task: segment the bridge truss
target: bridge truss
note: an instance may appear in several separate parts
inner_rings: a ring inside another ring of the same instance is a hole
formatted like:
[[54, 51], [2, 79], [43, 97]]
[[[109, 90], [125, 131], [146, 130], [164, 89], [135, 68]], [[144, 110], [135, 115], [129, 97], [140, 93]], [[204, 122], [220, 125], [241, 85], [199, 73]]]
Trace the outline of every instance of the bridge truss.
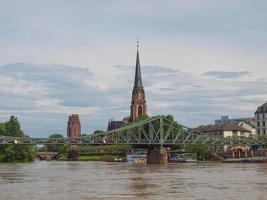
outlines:
[[195, 131], [189, 128], [168, 119], [162, 116], [157, 116], [159, 117], [155, 117], [135, 123], [126, 125], [123, 127], [111, 131], [88, 135], [89, 136], [83, 136], [79, 138], [36, 138], [24, 137], [24, 138], [5, 136], [0, 136], [0, 145], [9, 144], [41, 145], [46, 144], [74, 144], [78, 145], [93, 144], [110, 144], [153, 145], [182, 145], [205, 144], [211, 146], [221, 146], [228, 145], [232, 146], [247, 145], [259, 144], [260, 145], [266, 145], [267, 142], [259, 142], [256, 138], [250, 137], [231, 137], [215, 136], [211, 136], [207, 134]]

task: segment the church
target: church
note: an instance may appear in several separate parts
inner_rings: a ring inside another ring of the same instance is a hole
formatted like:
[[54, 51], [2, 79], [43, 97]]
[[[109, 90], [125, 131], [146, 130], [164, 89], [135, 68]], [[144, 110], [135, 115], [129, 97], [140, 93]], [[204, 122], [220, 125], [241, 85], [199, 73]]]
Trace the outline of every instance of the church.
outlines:
[[139, 52], [139, 43], [137, 43], [137, 53], [136, 57], [135, 74], [134, 84], [132, 92], [132, 97], [130, 109], [130, 117], [122, 119], [124, 120], [122, 121], [117, 121], [111, 120], [109, 121], [107, 129], [109, 131], [118, 128], [129, 121], [133, 121], [137, 120], [140, 116], [145, 115], [147, 115], [147, 106], [145, 97], [145, 93], [142, 81], [142, 76], [140, 63]]

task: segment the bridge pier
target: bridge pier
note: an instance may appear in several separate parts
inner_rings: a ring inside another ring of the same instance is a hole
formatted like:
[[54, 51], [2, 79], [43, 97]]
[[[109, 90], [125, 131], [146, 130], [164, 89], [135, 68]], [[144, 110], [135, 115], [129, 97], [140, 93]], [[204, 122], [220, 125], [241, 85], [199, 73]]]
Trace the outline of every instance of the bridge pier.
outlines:
[[167, 164], [168, 162], [168, 155], [166, 149], [163, 147], [158, 147], [154, 146], [156, 147], [150, 148], [149, 149], [147, 153], [147, 163], [150, 164]]

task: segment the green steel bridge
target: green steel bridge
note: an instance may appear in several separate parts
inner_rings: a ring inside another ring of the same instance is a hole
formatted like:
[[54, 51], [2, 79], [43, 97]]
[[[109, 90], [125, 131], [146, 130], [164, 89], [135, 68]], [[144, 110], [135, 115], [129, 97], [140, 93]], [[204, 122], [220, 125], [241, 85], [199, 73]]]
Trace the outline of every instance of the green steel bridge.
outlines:
[[22, 138], [18, 137], [0, 136], [0, 145], [14, 144], [23, 145], [33, 145], [56, 144], [70, 144], [81, 145], [104, 144], [119, 144], [142, 145], [164, 145], [168, 146], [173, 145], [184, 145], [205, 144], [211, 146], [220, 146], [229, 145], [233, 146], [246, 145], [252, 145], [256, 144], [261, 145], [266, 145], [267, 141], [261, 142], [256, 139], [258, 138], [250, 137], [234, 137], [212, 136], [194, 130], [170, 120], [162, 116], [158, 116], [135, 123], [126, 125], [120, 128], [111, 131], [98, 133], [80, 137], [81, 138], [36, 138], [26, 137]]

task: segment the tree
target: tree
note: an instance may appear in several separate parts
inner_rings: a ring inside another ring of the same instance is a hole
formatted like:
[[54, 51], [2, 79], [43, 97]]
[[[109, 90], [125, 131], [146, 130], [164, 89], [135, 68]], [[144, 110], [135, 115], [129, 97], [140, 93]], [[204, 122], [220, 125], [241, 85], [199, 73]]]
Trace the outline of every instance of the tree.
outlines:
[[[14, 144], [12, 145], [1, 145], [0, 148], [0, 161], [5, 162], [24, 162], [33, 161], [35, 157], [35, 151], [32, 145], [18, 145]], [[0, 125], [0, 133], [4, 135], [15, 137], [26, 137], [26, 136], [21, 129], [20, 125], [16, 116], [11, 116], [8, 122], [2, 123]]]
[[6, 133], [6, 128], [5, 123], [0, 123], [0, 135], [5, 135]]
[[137, 122], [145, 120], [149, 118], [149, 116], [145, 114], [143, 114], [139, 116], [138, 119], [135, 120], [135, 122]]
[[[57, 152], [61, 154], [67, 153], [66, 152], [67, 146], [63, 144], [48, 144], [50, 145], [46, 145], [48, 153], [49, 152]], [[49, 136], [49, 138], [52, 142], [53, 140], [54, 139], [64, 139], [64, 136], [60, 134], [53, 134]]]
[[197, 159], [199, 160], [203, 160], [206, 155], [207, 155], [208, 151], [208, 146], [203, 144], [198, 144], [200, 145], [189, 145], [185, 147], [185, 150], [189, 152], [196, 153], [197, 155]]
[[106, 131], [100, 130], [95, 130], [93, 133], [93, 134], [104, 133]]
[[17, 137], [23, 137], [25, 136], [22, 130], [21, 129], [20, 125], [18, 121], [17, 117], [13, 116], [11, 116], [8, 122], [5, 123], [6, 129], [6, 134], [10, 136]]

